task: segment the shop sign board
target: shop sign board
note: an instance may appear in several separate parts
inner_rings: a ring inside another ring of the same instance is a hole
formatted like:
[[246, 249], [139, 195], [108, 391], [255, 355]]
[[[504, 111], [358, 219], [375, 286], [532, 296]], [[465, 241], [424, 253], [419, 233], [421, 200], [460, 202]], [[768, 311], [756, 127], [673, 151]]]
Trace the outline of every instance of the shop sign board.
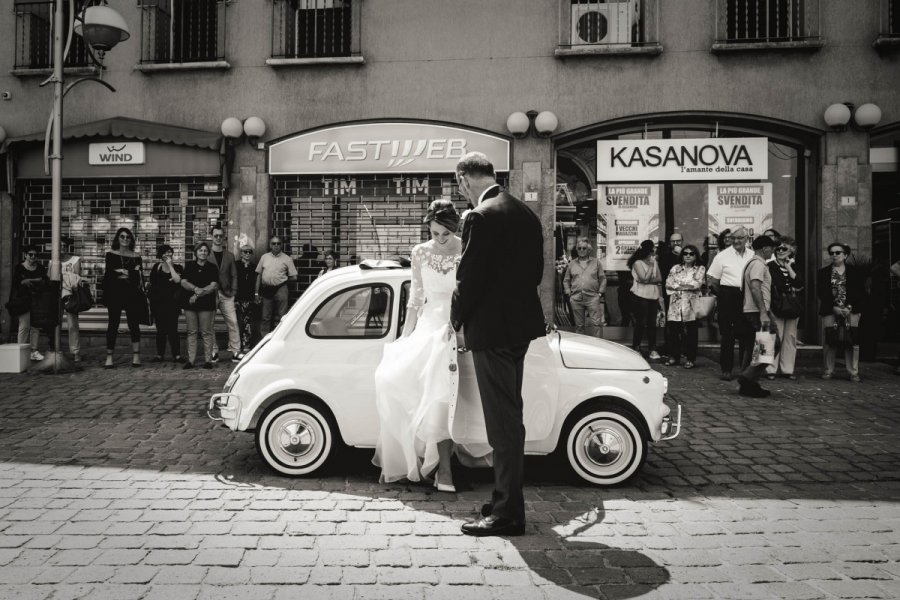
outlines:
[[768, 176], [768, 139], [763, 137], [751, 138], [725, 138], [626, 140], [597, 140], [597, 179], [598, 183], [652, 181], [741, 180], [765, 180]]
[[507, 139], [474, 130], [428, 123], [392, 122], [380, 122], [337, 126], [301, 134], [272, 144], [269, 148], [269, 175], [304, 174], [446, 173], [453, 173], [459, 159], [469, 152], [478, 151], [487, 155], [498, 172], [508, 172], [510, 161], [510, 145]]
[[747, 229], [751, 240], [773, 226], [773, 210], [772, 183], [749, 184], [740, 183], [738, 184], [710, 184], [708, 191], [708, 227], [711, 242], [724, 229], [734, 230], [742, 226]]
[[606, 233], [606, 258], [604, 268], [608, 270], [628, 270], [627, 263], [628, 258], [639, 246], [642, 241], [649, 239], [657, 242], [659, 234], [659, 208], [660, 188], [659, 184], [626, 183], [628, 184], [602, 185], [598, 187], [599, 212], [605, 221]]
[[89, 165], [136, 165], [145, 164], [145, 150], [143, 142], [119, 142], [100, 143], [93, 143], [89, 144]]

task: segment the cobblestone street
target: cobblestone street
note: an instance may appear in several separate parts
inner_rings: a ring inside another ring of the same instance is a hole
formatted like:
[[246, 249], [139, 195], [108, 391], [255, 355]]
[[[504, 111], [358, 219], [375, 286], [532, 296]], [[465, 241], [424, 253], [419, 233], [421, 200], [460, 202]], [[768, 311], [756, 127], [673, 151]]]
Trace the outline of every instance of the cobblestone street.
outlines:
[[208, 420], [205, 411], [208, 395], [220, 390], [231, 364], [187, 375], [173, 363], [106, 371], [95, 361], [82, 372], [64, 375], [0, 375], [0, 598], [218, 599], [242, 598], [591, 598], [728, 599], [900, 598], [900, 380], [885, 363], [865, 363], [860, 385], [841, 379], [824, 382], [812, 360], [799, 370], [800, 380], [766, 382], [774, 397], [755, 401], [738, 397], [735, 384], [718, 381], [716, 365], [703, 358], [695, 371], [656, 366], [669, 378], [670, 393], [684, 408], [681, 437], [653, 447], [644, 470], [627, 486], [602, 490], [575, 482], [550, 458], [529, 458], [526, 463], [527, 536], [516, 538], [469, 538], [458, 527], [490, 496], [489, 471], [458, 469], [458, 494], [437, 493], [427, 486], [381, 485], [369, 451], [349, 450], [322, 477], [289, 480], [272, 474], [257, 456], [252, 435], [233, 433]]

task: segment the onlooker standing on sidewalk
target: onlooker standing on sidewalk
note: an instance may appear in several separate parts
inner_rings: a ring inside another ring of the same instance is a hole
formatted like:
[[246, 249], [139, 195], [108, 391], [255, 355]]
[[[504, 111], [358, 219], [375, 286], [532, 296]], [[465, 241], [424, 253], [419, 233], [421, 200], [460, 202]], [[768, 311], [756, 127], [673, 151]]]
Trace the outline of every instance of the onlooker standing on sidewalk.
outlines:
[[202, 340], [205, 359], [202, 367], [212, 369], [212, 364], [209, 360], [214, 341], [213, 321], [216, 303], [216, 293], [218, 289], [219, 271], [215, 264], [208, 261], [210, 247], [205, 241], [194, 247], [195, 260], [186, 264], [181, 282], [182, 287], [192, 293], [184, 301], [182, 305], [185, 313], [187, 332], [188, 360], [184, 365], [185, 369], [193, 368], [197, 360], [197, 345], [198, 333]]
[[698, 324], [694, 310], [694, 299], [699, 297], [699, 292], [705, 281], [705, 268], [698, 264], [699, 252], [695, 245], [687, 245], [680, 253], [681, 263], [672, 267], [666, 280], [666, 291], [669, 296], [669, 303], [667, 313], [667, 339], [669, 343], [670, 357], [666, 364], [672, 366], [678, 365], [682, 352], [685, 356], [684, 368], [692, 369], [696, 360], [698, 348]]
[[[832, 378], [835, 366], [836, 355], [838, 348], [828, 342], [828, 331], [835, 326], [850, 326], [852, 333], [851, 337], [855, 337], [860, 317], [860, 311], [863, 301], [865, 283], [861, 273], [845, 264], [851, 252], [850, 246], [835, 241], [826, 248], [833, 264], [819, 270], [817, 274], [817, 291], [820, 304], [819, 313], [823, 318], [823, 325], [826, 333], [823, 337], [824, 370], [822, 378], [827, 380]], [[859, 360], [859, 346], [857, 338], [844, 343], [845, 365], [853, 382], [859, 382], [858, 366]]]
[[[62, 284], [61, 301], [65, 302], [65, 298], [71, 295], [76, 287], [81, 284], [81, 257], [74, 255], [74, 239], [70, 237], [62, 237], [60, 263]], [[80, 330], [78, 313], [64, 312], [67, 320], [68, 338], [69, 349], [72, 355], [74, 363], [80, 363]]]
[[105, 269], [103, 283], [103, 299], [108, 311], [108, 321], [106, 337], [106, 360], [103, 368], [114, 368], [113, 356], [122, 312], [124, 309], [130, 335], [132, 350], [132, 367], [140, 367], [140, 323], [141, 313], [145, 308], [146, 301], [142, 287], [142, 256], [135, 251], [135, 237], [129, 228], [118, 228], [111, 245], [111, 251], [105, 254]]
[[[744, 330], [751, 332], [744, 335], [752, 351], [756, 331], [766, 331], [774, 333], [774, 316], [770, 306], [772, 277], [766, 262], [772, 255], [776, 243], [767, 236], [758, 236], [752, 243], [754, 253], [743, 272], [743, 316], [745, 320]], [[752, 366], [749, 361], [739, 377], [739, 395], [758, 398], [770, 396], [771, 392], [761, 387], [758, 382], [767, 367], [765, 363]]]
[[735, 337], [738, 337], [740, 364], [744, 363], [745, 354], [748, 358], [753, 346], [748, 348], [746, 344], [747, 335], [741, 335], [744, 320], [742, 308], [743, 304], [742, 281], [744, 267], [753, 258], [754, 253], [746, 247], [748, 235], [746, 228], [740, 227], [732, 233], [733, 244], [715, 255], [707, 273], [710, 287], [717, 297], [717, 310], [720, 335], [720, 365], [722, 372], [721, 379], [729, 381], [733, 379]]
[[319, 271], [317, 278], [322, 276], [331, 271], [335, 270], [338, 266], [338, 257], [337, 253], [333, 250], [327, 250], [324, 254], [324, 268]]
[[256, 272], [259, 276], [256, 283], [256, 297], [262, 299], [261, 335], [264, 336], [275, 327], [288, 309], [288, 292], [286, 284], [289, 281], [296, 281], [298, 272], [290, 256], [282, 251], [282, 240], [275, 235], [270, 241], [269, 247], [270, 251], [262, 256], [256, 268]]
[[[236, 260], [234, 254], [225, 248], [225, 233], [222, 227], [218, 226], [212, 229], [212, 249], [210, 254], [209, 261], [215, 264], [219, 271], [219, 287], [216, 294], [216, 305], [225, 322], [228, 336], [228, 351], [232, 354], [232, 358], [240, 353], [240, 338], [234, 297], [236, 293], [237, 283], [237, 277]], [[210, 360], [214, 363], [218, 362], [219, 347], [214, 336]]]
[[[669, 237], [668, 243], [659, 243], [657, 260], [660, 270], [661, 280], [664, 284], [667, 280], [669, 273], [675, 265], [681, 264], [680, 254], [684, 245], [684, 240], [682, 232], [673, 232]], [[663, 349], [663, 355], [672, 355], [672, 348], [670, 347], [669, 328], [665, 327], [663, 331], [664, 340]], [[663, 303], [663, 309], [668, 313], [670, 297], [664, 290], [661, 296]]]
[[233, 361], [239, 361], [252, 347], [252, 324], [254, 311], [258, 301], [256, 297], [256, 283], [257, 275], [255, 269], [256, 265], [252, 262], [253, 250], [251, 246], [245, 243], [240, 250], [240, 259], [236, 262], [237, 276], [237, 291], [235, 297], [235, 304], [237, 315], [240, 338], [240, 351]]
[[577, 333], [600, 337], [604, 320], [604, 299], [607, 283], [604, 269], [601, 260], [591, 255], [591, 245], [586, 237], [579, 237], [576, 243], [577, 258], [568, 263], [563, 279], [563, 289], [569, 300], [572, 310]]
[[40, 331], [36, 328], [31, 326], [31, 305], [40, 285], [49, 281], [46, 268], [37, 261], [38, 246], [28, 244], [24, 249], [25, 257], [24, 261], [14, 267], [11, 284], [10, 303], [18, 299], [24, 309], [27, 304], [27, 310], [18, 313], [18, 333], [17, 340], [19, 344], [30, 344], [31, 348], [30, 358], [34, 361], [44, 360], [44, 355], [38, 351]]
[[181, 281], [184, 270], [182, 266], [174, 263], [174, 249], [167, 244], [161, 244], [157, 250], [157, 258], [161, 260], [151, 268], [150, 277], [150, 289], [149, 300], [155, 318], [157, 355], [153, 358], [153, 362], [160, 362], [164, 360], [166, 345], [168, 340], [174, 362], [181, 362], [182, 358], [180, 354], [180, 342], [178, 334], [178, 320], [181, 310], [183, 293], [181, 285]]
[[641, 340], [646, 330], [648, 344], [649, 358], [657, 361], [660, 357], [656, 350], [656, 326], [657, 312], [663, 309], [663, 301], [661, 297], [661, 273], [654, 257], [655, 245], [651, 240], [644, 240], [639, 247], [629, 258], [627, 264], [630, 268], [634, 280], [631, 289], [634, 320], [634, 328], [632, 348], [639, 353]]
[[768, 263], [772, 278], [772, 311], [775, 316], [774, 320], [781, 343], [779, 352], [775, 356], [775, 362], [767, 368], [767, 378], [771, 380], [780, 372], [784, 377], [795, 380], [794, 370], [796, 354], [797, 333], [800, 314], [799, 309], [803, 304], [798, 300], [793, 303], [797, 306], [788, 306], [787, 298], [797, 298], [804, 287], [804, 282], [793, 266], [795, 261], [796, 243], [793, 238], [782, 235], [775, 250], [774, 259]]

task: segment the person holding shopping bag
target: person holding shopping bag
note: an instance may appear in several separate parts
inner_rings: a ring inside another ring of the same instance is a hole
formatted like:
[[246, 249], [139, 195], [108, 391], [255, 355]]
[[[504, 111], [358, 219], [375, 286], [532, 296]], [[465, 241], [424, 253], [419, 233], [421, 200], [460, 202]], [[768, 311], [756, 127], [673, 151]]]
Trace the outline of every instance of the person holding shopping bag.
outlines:
[[[753, 347], [756, 342], [756, 332], [775, 333], [774, 320], [775, 316], [771, 311], [771, 293], [772, 277], [766, 262], [773, 254], [775, 242], [767, 236], [759, 236], [753, 240], [752, 247], [754, 254], [743, 270], [743, 314], [745, 321], [744, 327], [750, 332], [747, 343]], [[754, 355], [750, 363], [738, 377], [740, 395], [755, 398], [769, 397], [771, 392], [761, 387], [758, 382], [769, 363], [760, 360], [759, 352], [761, 348], [754, 348]], [[774, 354], [774, 336], [770, 340], [772, 347], [762, 348], [766, 354]]]

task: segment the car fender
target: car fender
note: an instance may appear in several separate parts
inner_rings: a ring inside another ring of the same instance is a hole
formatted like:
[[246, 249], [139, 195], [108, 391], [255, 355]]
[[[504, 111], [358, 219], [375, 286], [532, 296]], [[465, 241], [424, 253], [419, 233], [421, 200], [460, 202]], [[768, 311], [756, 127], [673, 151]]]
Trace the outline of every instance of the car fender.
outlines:
[[244, 398], [243, 390], [255, 389], [252, 395], [247, 394], [248, 401], [242, 409], [238, 422], [237, 430], [247, 431], [255, 428], [260, 418], [268, 408], [281, 399], [295, 395], [303, 395], [312, 397], [322, 402], [335, 417], [334, 408], [328, 401], [324, 392], [313, 380], [289, 375], [284, 368], [274, 365], [259, 365], [241, 371], [241, 379], [234, 391]]

